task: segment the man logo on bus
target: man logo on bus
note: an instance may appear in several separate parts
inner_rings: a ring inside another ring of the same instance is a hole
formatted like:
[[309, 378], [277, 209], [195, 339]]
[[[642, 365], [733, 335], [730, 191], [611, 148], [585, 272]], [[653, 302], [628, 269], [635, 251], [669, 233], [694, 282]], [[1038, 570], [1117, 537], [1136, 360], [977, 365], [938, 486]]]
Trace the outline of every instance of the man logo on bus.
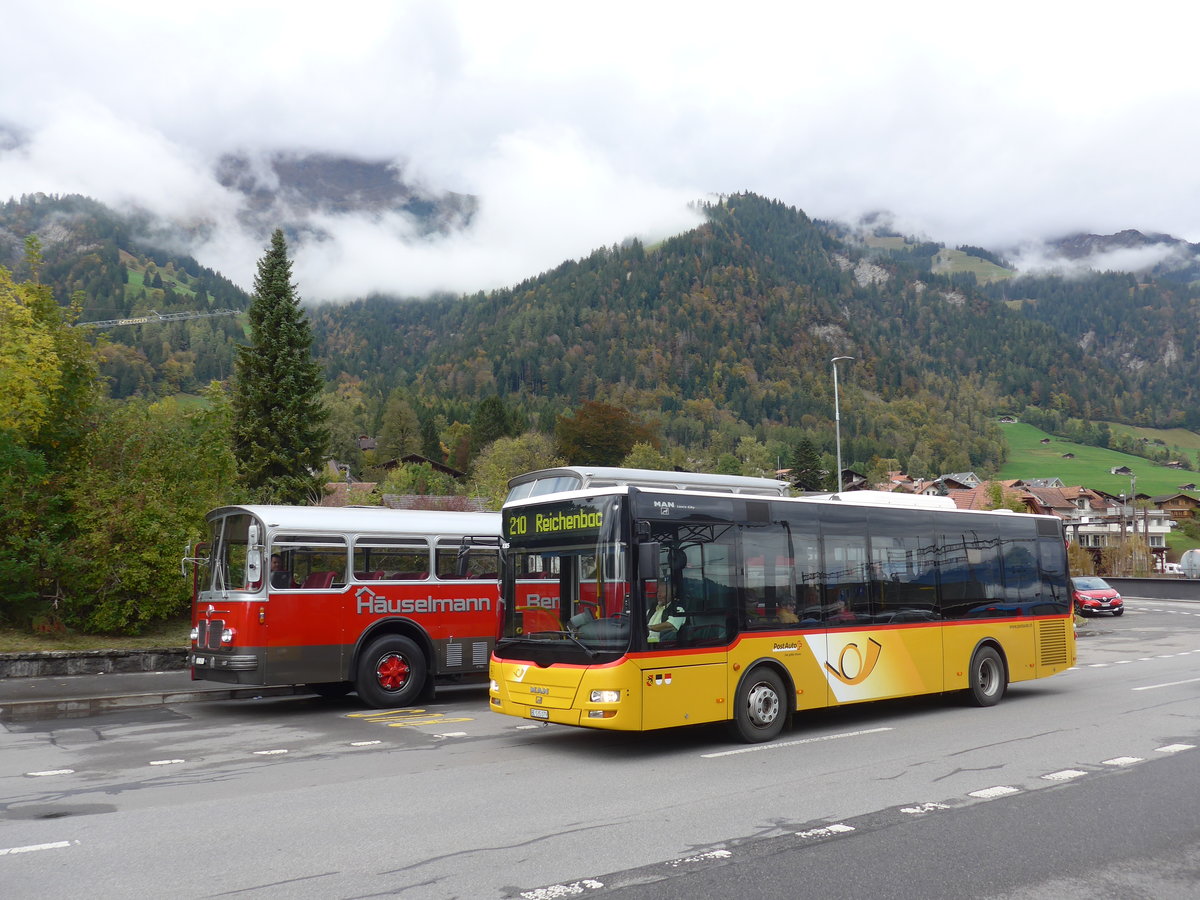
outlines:
[[825, 665], [830, 673], [845, 684], [853, 686], [862, 683], [871, 674], [879, 658], [883, 646], [872, 638], [868, 640], [865, 661], [855, 642], [849, 642], [844, 646], [838, 658], [837, 668], [827, 661]]

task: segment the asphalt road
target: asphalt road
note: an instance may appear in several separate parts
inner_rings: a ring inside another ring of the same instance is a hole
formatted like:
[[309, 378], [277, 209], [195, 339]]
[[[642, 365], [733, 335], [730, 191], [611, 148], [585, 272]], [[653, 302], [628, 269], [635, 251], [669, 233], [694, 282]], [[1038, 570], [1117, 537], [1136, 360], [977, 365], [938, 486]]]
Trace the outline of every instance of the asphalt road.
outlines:
[[719, 727], [626, 736], [541, 726], [487, 713], [485, 692], [475, 686], [445, 690], [426, 709], [380, 712], [298, 696], [152, 706], [84, 718], [8, 722], [0, 725], [0, 886], [6, 899], [53, 895], [296, 898], [399, 896], [414, 898], [689, 897], [990, 897], [1200, 897], [1200, 607], [1164, 601], [1132, 601], [1124, 618], [1089, 620], [1080, 639], [1080, 665], [1064, 675], [1015, 687], [999, 707], [978, 710], [949, 697], [890, 702], [806, 715], [775, 743], [738, 745]]

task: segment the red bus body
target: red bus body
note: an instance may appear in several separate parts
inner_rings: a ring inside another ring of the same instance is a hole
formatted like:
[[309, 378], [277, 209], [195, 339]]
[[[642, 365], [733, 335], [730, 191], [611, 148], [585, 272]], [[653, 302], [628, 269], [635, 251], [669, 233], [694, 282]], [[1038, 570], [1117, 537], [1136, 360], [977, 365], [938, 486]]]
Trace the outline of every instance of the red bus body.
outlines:
[[244, 685], [306, 684], [326, 696], [356, 691], [363, 702], [375, 707], [404, 706], [429, 695], [438, 677], [485, 674], [499, 624], [499, 514], [346, 507], [230, 506], [211, 511], [207, 556], [196, 561], [191, 660], [192, 679]]

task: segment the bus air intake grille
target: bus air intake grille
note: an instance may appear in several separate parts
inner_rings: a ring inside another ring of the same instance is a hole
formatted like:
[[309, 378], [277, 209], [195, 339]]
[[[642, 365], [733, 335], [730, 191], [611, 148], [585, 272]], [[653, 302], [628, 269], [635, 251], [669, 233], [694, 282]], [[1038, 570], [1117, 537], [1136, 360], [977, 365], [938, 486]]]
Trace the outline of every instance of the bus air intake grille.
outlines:
[[446, 663], [447, 667], [461, 667], [463, 662], [463, 645], [460, 643], [450, 643], [446, 645]]
[[225, 626], [224, 620], [201, 620], [198, 630], [197, 647], [204, 649], [222, 649], [221, 636]]
[[484, 642], [474, 642], [472, 645], [472, 662], [475, 667], [486, 667], [489, 661], [490, 656], [489, 645], [485, 640]]
[[1038, 644], [1040, 665], [1064, 665], [1068, 662], [1066, 629], [1069, 623], [1063, 622], [1041, 622], [1039, 626]]

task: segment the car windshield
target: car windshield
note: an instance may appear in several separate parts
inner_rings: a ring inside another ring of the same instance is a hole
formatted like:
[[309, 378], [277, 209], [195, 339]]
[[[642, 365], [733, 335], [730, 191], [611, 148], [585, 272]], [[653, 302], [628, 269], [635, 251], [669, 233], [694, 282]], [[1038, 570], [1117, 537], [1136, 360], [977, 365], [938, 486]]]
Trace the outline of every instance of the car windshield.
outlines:
[[1097, 577], [1077, 577], [1072, 579], [1075, 589], [1088, 591], [1101, 590], [1108, 590], [1112, 588], [1101, 578]]

